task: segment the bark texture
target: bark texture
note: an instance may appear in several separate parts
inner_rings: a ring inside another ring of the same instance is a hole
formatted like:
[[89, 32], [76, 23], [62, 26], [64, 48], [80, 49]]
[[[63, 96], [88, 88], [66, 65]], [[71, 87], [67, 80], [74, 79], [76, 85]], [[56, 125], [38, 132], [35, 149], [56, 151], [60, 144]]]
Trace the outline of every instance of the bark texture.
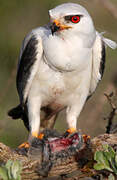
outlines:
[[14, 150], [9, 147], [8, 147], [2, 143], [0, 143], [0, 162], [1, 164], [6, 163], [9, 159], [14, 160], [18, 160], [22, 162], [22, 167], [23, 167], [21, 175], [22, 176], [22, 180], [71, 180], [88, 179], [86, 180], [98, 179], [98, 172], [93, 169], [94, 160], [93, 159], [94, 154], [97, 150], [101, 150], [102, 148], [102, 144], [106, 143], [113, 147], [115, 150], [117, 147], [117, 135], [113, 134], [104, 134], [90, 140], [87, 144], [87, 140], [82, 142], [79, 147], [77, 147], [75, 152], [73, 149], [69, 151], [70, 150], [64, 151], [64, 150], [54, 153], [56, 152], [52, 153], [55, 154], [50, 158], [44, 157], [47, 156], [43, 154], [44, 149], [39, 147], [39, 142], [37, 147], [34, 142], [28, 151], [23, 150], [25, 151]]

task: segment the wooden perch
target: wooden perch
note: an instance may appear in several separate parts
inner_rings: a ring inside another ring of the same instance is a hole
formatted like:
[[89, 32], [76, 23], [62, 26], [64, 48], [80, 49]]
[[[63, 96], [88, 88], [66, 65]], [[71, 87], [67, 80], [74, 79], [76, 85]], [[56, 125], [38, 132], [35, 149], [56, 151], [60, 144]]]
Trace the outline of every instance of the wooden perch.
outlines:
[[[102, 149], [102, 145], [106, 143], [110, 145], [115, 148], [117, 148], [117, 135], [113, 134], [107, 134], [101, 135], [97, 137], [87, 141], [86, 137], [85, 136], [85, 140], [81, 138], [81, 134], [78, 134], [78, 138], [80, 143], [75, 147], [77, 151], [71, 150], [66, 150], [68, 151], [61, 150], [61, 154], [59, 153], [53, 153], [54, 154], [55, 155], [48, 158], [48, 157], [44, 157], [43, 151], [47, 152], [47, 148], [45, 151], [44, 148], [40, 148], [40, 145], [38, 141], [33, 142], [31, 147], [30, 147], [28, 151], [21, 151], [14, 150], [9, 147], [8, 147], [2, 143], [0, 143], [0, 162], [1, 164], [5, 164], [9, 159], [12, 160], [18, 160], [22, 162], [22, 172], [21, 174], [22, 180], [75, 180], [84, 179], [89, 176], [91, 180], [98, 175], [98, 172], [93, 169], [94, 159], [93, 161], [94, 154], [97, 150], [101, 150]], [[59, 147], [60, 148], [57, 141], [57, 143], [56, 147], [52, 146], [53, 148], [53, 152]], [[62, 138], [62, 142], [64, 145], [64, 142], [65, 138]], [[50, 163], [52, 165], [49, 167]], [[48, 154], [44, 155], [48, 156]]]

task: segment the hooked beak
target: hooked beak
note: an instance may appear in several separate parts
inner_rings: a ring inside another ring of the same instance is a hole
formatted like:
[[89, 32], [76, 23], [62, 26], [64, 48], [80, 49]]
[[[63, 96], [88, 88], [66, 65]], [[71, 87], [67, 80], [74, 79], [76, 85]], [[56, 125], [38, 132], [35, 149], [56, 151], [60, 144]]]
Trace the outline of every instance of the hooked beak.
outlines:
[[58, 21], [54, 20], [51, 26], [51, 29], [52, 35], [56, 32], [60, 30], [60, 25]]
[[71, 28], [73, 27], [62, 24], [57, 20], [54, 20], [51, 26], [51, 28], [52, 36], [55, 32], [67, 29]]

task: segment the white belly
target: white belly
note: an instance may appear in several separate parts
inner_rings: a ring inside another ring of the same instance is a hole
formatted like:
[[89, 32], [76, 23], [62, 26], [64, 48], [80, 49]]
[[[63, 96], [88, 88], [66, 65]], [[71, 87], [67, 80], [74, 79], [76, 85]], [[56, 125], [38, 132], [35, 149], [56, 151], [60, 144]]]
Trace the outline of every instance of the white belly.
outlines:
[[55, 71], [42, 61], [39, 68], [38, 72], [35, 77], [33, 81], [31, 89], [31, 93], [33, 93], [36, 95], [41, 97], [42, 106], [45, 106], [52, 103], [59, 104], [66, 106], [68, 105], [76, 99], [78, 99], [78, 96], [82, 96], [81, 95], [86, 88], [87, 93], [88, 95], [88, 89], [89, 91], [91, 73], [90, 69], [91, 67], [89, 62], [89, 66], [84, 70], [79, 72], [78, 71], [68, 72], [59, 72]]

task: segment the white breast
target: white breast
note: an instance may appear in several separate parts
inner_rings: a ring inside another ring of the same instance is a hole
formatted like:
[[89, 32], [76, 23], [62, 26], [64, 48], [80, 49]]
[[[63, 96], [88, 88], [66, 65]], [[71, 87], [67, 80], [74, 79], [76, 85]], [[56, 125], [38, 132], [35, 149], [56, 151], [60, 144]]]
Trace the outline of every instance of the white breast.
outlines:
[[[78, 72], [79, 71], [67, 72], [63, 72], [55, 71], [52, 69], [42, 60], [39, 67], [38, 73], [37, 73], [33, 82], [33, 92], [38, 94], [41, 95], [42, 101], [42, 103], [44, 106], [49, 104], [53, 102], [59, 104], [63, 105], [67, 105], [69, 102], [73, 102], [73, 98], [75, 101], [75, 96], [79, 96], [81, 95], [83, 90], [86, 89], [87, 89], [88, 92], [90, 82], [91, 70], [90, 71], [91, 65], [91, 63], [89, 63], [86, 69], [82, 71]], [[35, 87], [34, 85], [35, 83]]]
[[50, 35], [43, 40], [43, 44], [44, 52], [47, 62], [49, 63], [56, 68], [60, 70], [66, 71], [79, 70], [79, 71], [83, 69], [86, 67], [88, 62], [87, 59], [90, 59], [91, 55], [91, 49], [89, 48], [84, 48], [80, 39], [81, 38], [75, 37], [77, 36], [71, 38], [65, 39], [63, 39], [57, 36], [54, 36]]

